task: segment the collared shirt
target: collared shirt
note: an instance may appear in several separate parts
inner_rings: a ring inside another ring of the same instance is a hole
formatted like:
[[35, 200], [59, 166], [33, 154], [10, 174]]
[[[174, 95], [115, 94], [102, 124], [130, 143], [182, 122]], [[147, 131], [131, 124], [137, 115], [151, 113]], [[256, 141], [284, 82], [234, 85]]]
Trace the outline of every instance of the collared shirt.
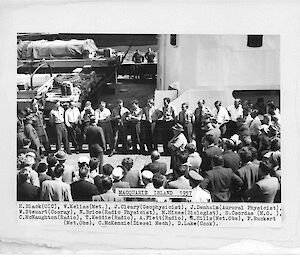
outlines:
[[213, 111], [214, 116], [216, 119], [218, 124], [222, 124], [228, 121], [229, 121], [229, 117], [228, 112], [224, 107], [220, 106], [219, 112], [216, 108]]
[[35, 129], [36, 130], [38, 135], [41, 136], [45, 135], [46, 133], [44, 126], [43, 113], [40, 111], [35, 112], [37, 113], [33, 113], [33, 121], [32, 125]]
[[95, 112], [92, 107], [87, 107], [89, 108], [84, 108], [84, 109], [81, 113], [81, 119], [85, 122], [89, 122], [90, 120], [90, 116], [92, 116], [96, 113]]
[[119, 121], [119, 124], [123, 124], [124, 121], [128, 113], [129, 115], [130, 111], [125, 107], [120, 108], [118, 105], [117, 107], [115, 107], [112, 111], [112, 117], [114, 118], [118, 116], [120, 116], [116, 119]]
[[95, 115], [96, 123], [98, 123], [100, 121], [109, 120], [109, 119], [111, 115], [111, 111], [107, 108], [104, 108], [101, 112], [100, 108], [99, 108], [95, 110]]
[[196, 186], [198, 187], [193, 188], [192, 194], [192, 198], [187, 201], [197, 203], [195, 202], [202, 203], [212, 202], [210, 192], [204, 189], [203, 190], [200, 186]]
[[58, 109], [53, 109], [51, 110], [49, 115], [50, 121], [53, 125], [54, 123], [56, 124], [63, 123], [64, 121], [64, 111], [63, 107], [59, 106]]
[[65, 122], [67, 126], [70, 126], [70, 123], [73, 123], [78, 124], [81, 120], [81, 115], [79, 109], [76, 107], [72, 107], [74, 108], [68, 108], [65, 112]]
[[237, 106], [239, 107], [237, 108], [233, 105], [232, 105], [228, 107], [227, 110], [230, 115], [230, 119], [235, 122], [238, 120], [236, 119], [243, 117], [243, 109], [241, 105]]
[[175, 111], [173, 107], [169, 105], [168, 107], [164, 106], [163, 107], [162, 109], [163, 113], [163, 120], [167, 121], [171, 121], [175, 119]]
[[52, 179], [54, 180], [48, 180], [44, 181], [42, 185], [41, 196], [41, 200], [50, 201], [72, 201], [72, 198], [70, 186], [66, 183], [57, 178]]
[[250, 135], [254, 136], [258, 136], [259, 134], [259, 127], [261, 126], [261, 122], [258, 116], [256, 116], [252, 121], [250, 125]]
[[131, 113], [131, 120], [141, 120], [143, 113], [143, 112], [142, 108], [139, 108], [138, 106], [138, 108], [134, 110], [132, 108]]
[[204, 115], [209, 114], [207, 113], [211, 113], [211, 111], [208, 107], [204, 106], [201, 108], [202, 107], [197, 107], [194, 112], [195, 118], [195, 122], [199, 123], [200, 122], [202, 121]]
[[158, 119], [157, 110], [153, 105], [152, 107], [146, 106], [144, 109], [143, 116], [142, 120], [148, 120], [146, 121], [152, 122]]
[[183, 124], [192, 123], [194, 120], [194, 113], [193, 115], [192, 111], [188, 110], [184, 111], [181, 111], [178, 115], [178, 119], [181, 124]]

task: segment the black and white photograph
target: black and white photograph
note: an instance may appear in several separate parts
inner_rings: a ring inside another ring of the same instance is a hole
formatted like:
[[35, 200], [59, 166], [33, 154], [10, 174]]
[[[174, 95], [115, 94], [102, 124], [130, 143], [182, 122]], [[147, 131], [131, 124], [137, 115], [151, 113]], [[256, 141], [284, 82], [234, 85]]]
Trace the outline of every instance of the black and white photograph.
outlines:
[[[17, 33], [17, 201], [115, 201], [194, 202], [198, 203], [217, 202], [250, 202], [281, 203], [280, 92], [280, 35], [204, 35], [164, 34], [125, 34]], [[175, 189], [192, 189], [192, 197], [188, 199], [159, 197], [132, 198], [120, 197], [116, 194], [116, 188]]]

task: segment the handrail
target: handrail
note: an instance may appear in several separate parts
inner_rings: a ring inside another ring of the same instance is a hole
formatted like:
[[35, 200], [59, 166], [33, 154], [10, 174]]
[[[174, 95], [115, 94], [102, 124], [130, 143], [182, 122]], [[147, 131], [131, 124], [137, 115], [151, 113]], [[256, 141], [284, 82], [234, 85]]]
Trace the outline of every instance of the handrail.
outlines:
[[44, 62], [40, 64], [34, 71], [31, 75], [30, 80], [30, 84], [32, 91], [33, 89], [33, 74], [34, 76], [36, 72], [42, 67], [46, 65], [49, 67], [49, 72], [51, 77], [53, 76], [52, 73], [51, 66], [48, 64], [50, 63]]

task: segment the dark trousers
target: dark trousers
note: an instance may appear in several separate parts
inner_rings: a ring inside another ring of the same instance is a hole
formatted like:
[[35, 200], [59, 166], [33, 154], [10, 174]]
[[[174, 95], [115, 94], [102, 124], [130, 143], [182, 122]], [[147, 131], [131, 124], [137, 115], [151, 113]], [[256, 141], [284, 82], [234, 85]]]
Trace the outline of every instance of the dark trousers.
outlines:
[[196, 140], [197, 151], [200, 153], [202, 153], [203, 147], [202, 143], [202, 139], [205, 133], [202, 129], [201, 126], [194, 126], [195, 142]]
[[39, 135], [39, 139], [42, 145], [44, 146], [46, 154], [50, 153], [51, 151], [50, 145], [48, 137], [48, 135], [46, 134], [42, 135]]
[[64, 148], [67, 153], [71, 153], [70, 152], [68, 137], [68, 133], [66, 127], [64, 123], [57, 123], [59, 124], [55, 124], [55, 128], [56, 144], [56, 151], [59, 151], [61, 148], [61, 144], [63, 141]]
[[173, 120], [169, 121], [164, 121], [162, 124], [163, 148], [165, 153], [169, 153], [168, 144], [168, 143], [173, 137], [174, 136], [172, 127], [175, 125], [175, 121]]
[[[128, 127], [129, 133], [131, 136], [132, 144], [134, 152], [135, 151], [137, 151], [137, 145], [140, 145], [140, 142], [141, 124], [140, 122], [139, 122], [132, 121], [128, 122]], [[140, 148], [141, 150], [141, 145]]]
[[72, 127], [67, 127], [68, 134], [72, 143], [72, 144], [75, 149], [75, 150], [79, 150], [81, 145], [81, 131], [78, 124], [72, 123], [74, 124], [70, 124], [71, 126]]
[[141, 123], [141, 144], [143, 152], [144, 150], [144, 145], [148, 146], [147, 147], [147, 151], [150, 152], [157, 148], [157, 145], [154, 139], [154, 132], [152, 128], [153, 124], [151, 122], [144, 120], [142, 120]]
[[103, 130], [103, 131], [105, 138], [106, 143], [108, 143], [110, 148], [110, 150], [112, 150], [114, 146], [114, 139], [112, 126], [110, 121], [99, 121], [98, 124]]
[[127, 149], [127, 128], [126, 124], [120, 125], [121, 124], [117, 124], [113, 126], [114, 134], [114, 149], [117, 149], [118, 147], [118, 142], [121, 141], [123, 151]]
[[89, 153], [91, 158], [94, 157], [98, 159], [99, 161], [99, 170], [101, 174], [103, 170], [103, 148], [98, 144], [92, 144], [94, 145], [89, 145]]

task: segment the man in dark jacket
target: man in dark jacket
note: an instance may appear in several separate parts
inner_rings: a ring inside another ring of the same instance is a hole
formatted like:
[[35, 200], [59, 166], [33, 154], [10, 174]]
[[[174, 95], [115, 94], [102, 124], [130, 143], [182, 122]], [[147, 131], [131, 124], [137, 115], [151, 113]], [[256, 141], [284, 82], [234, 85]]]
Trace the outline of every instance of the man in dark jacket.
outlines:
[[39, 191], [40, 193], [39, 187], [32, 185], [30, 179], [31, 177], [30, 172], [27, 168], [23, 168], [18, 174], [18, 178], [17, 195], [17, 201], [37, 201], [39, 196]]
[[88, 181], [87, 182], [87, 178], [89, 173], [89, 167], [86, 165], [80, 167], [79, 171], [79, 175], [80, 177], [79, 181], [74, 182], [70, 185], [71, 187], [71, 191], [72, 197], [74, 201], [92, 201], [92, 197], [93, 195], [97, 195], [99, 194], [96, 186]]
[[232, 169], [223, 167], [224, 163], [222, 156], [215, 155], [212, 160], [213, 162], [213, 167], [211, 170], [207, 171], [205, 177], [201, 183], [201, 187], [209, 190], [211, 194], [213, 202], [228, 202], [230, 198], [233, 191], [238, 190], [242, 186], [243, 182], [238, 176], [233, 173]]
[[151, 152], [151, 160], [152, 162], [146, 165], [142, 170], [150, 170], [153, 174], [155, 173], [159, 173], [163, 175], [165, 175], [167, 170], [167, 164], [163, 162], [159, 161], [160, 157], [160, 153], [156, 150], [155, 150]]
[[222, 155], [222, 156], [224, 160], [224, 167], [227, 168], [231, 168], [234, 173], [236, 173], [239, 168], [240, 162], [240, 155], [235, 152], [233, 152], [235, 145], [233, 141], [234, 140], [224, 138], [223, 141], [223, 147], [224, 151]]
[[86, 133], [86, 141], [88, 145], [90, 156], [91, 158], [94, 157], [98, 158], [100, 163], [99, 164], [102, 168], [103, 162], [103, 153], [106, 149], [106, 145], [105, 138], [103, 131], [101, 127], [97, 126], [95, 116], [92, 116], [90, 119], [91, 125], [87, 128]]
[[215, 155], [219, 155], [219, 157], [222, 153], [222, 149], [215, 145], [215, 139], [213, 135], [209, 134], [203, 137], [203, 141], [205, 149], [202, 154], [202, 163], [200, 167], [201, 168], [201, 172], [200, 175], [204, 176], [206, 171], [211, 170], [212, 168], [212, 160]]

